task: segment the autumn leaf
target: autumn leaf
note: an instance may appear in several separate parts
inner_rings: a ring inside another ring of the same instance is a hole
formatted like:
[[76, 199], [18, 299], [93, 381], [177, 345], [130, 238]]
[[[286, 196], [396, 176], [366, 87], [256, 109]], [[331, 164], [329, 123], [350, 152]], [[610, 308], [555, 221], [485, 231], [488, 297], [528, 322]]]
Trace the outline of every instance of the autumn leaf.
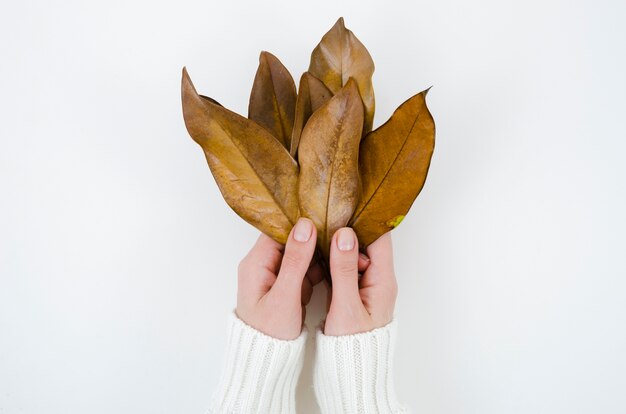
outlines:
[[291, 137], [291, 147], [290, 152], [293, 158], [297, 158], [297, 151], [302, 131], [311, 114], [314, 112], [332, 97], [332, 93], [328, 89], [321, 81], [306, 71], [300, 79], [296, 104], [295, 116], [293, 129]]
[[186, 70], [183, 68], [182, 91], [183, 115], [187, 129], [192, 138], [203, 148], [208, 164], [223, 196], [231, 208], [245, 220], [280, 243], [285, 243], [292, 227], [299, 215], [297, 197], [298, 165], [283, 146], [266, 130], [254, 122], [214, 103], [198, 95]]
[[268, 52], [261, 52], [248, 106], [248, 119], [229, 110], [215, 100], [197, 93], [185, 69], [182, 81], [183, 114], [189, 135], [202, 147], [210, 169], [227, 203], [241, 217], [280, 243], [285, 243], [292, 227], [300, 216], [309, 217], [317, 227], [317, 260], [328, 271], [330, 241], [337, 228], [353, 226], [362, 249], [401, 223], [424, 185], [434, 149], [435, 123], [425, 101], [427, 90], [415, 95], [400, 105], [385, 124], [373, 131], [375, 103], [372, 79], [375, 68], [369, 52], [350, 30], [345, 27], [343, 18], [339, 18], [311, 52], [309, 68], [300, 78], [297, 92], [293, 78], [277, 57]]
[[308, 71], [323, 82], [332, 93], [337, 93], [347, 82], [352, 77], [356, 81], [361, 98], [365, 107], [363, 134], [367, 134], [372, 128], [375, 109], [375, 101], [372, 80], [372, 76], [375, 68], [374, 63], [368, 51], [352, 32], [345, 27], [343, 18], [339, 18], [335, 24], [323, 37], [312, 53]]
[[269, 52], [263, 51], [260, 55], [258, 68], [255, 77], [249, 101], [248, 118], [256, 122], [267, 130], [289, 151], [291, 147], [291, 137], [294, 121], [296, 98], [296, 90], [294, 81], [289, 72], [277, 58]]
[[398, 107], [387, 122], [367, 135], [360, 144], [359, 165], [362, 184], [362, 196], [349, 223], [356, 233], [362, 247], [367, 246], [383, 234], [399, 225], [424, 185], [434, 149], [435, 137], [435, 126], [433, 118], [426, 105], [425, 99], [428, 89], [408, 99]]
[[355, 81], [351, 78], [338, 93], [311, 115], [302, 133], [298, 154], [300, 168], [298, 197], [302, 216], [310, 218], [317, 227], [318, 245], [324, 257], [328, 260], [330, 241], [335, 231], [347, 224], [358, 202], [358, 188], [359, 184], [358, 165], [359, 143], [361, 139], [363, 120], [363, 107]]

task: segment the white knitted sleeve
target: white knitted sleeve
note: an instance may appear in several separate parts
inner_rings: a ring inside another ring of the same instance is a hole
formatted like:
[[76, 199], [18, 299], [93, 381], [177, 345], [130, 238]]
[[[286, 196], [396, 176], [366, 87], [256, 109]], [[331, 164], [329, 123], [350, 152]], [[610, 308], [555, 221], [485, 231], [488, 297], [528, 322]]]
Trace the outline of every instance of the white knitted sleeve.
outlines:
[[217, 414], [228, 413], [295, 413], [295, 392], [298, 379], [302, 367], [307, 331], [304, 327], [299, 337], [293, 340], [281, 340], [268, 336], [246, 324], [232, 312], [230, 316], [230, 330], [226, 358], [218, 388], [212, 399], [209, 412]]
[[368, 413], [409, 413], [408, 409], [400, 405], [397, 400], [393, 382], [392, 367], [397, 325], [395, 320], [383, 327], [364, 333], [341, 336], [325, 336], [319, 326], [316, 333], [316, 354], [314, 366], [314, 386], [318, 403], [323, 414]]

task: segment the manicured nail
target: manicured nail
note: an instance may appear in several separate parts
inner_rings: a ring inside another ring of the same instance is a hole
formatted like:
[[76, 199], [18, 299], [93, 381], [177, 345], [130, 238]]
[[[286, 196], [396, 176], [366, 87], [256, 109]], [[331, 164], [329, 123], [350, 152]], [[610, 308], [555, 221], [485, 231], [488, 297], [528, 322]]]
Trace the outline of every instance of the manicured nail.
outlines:
[[355, 239], [354, 234], [352, 230], [348, 228], [343, 228], [339, 230], [337, 238], [337, 245], [340, 251], [349, 251], [353, 249], [355, 244]]
[[310, 220], [302, 218], [300, 218], [296, 224], [294, 230], [293, 238], [297, 241], [302, 242], [306, 242], [310, 239], [312, 231], [312, 224]]

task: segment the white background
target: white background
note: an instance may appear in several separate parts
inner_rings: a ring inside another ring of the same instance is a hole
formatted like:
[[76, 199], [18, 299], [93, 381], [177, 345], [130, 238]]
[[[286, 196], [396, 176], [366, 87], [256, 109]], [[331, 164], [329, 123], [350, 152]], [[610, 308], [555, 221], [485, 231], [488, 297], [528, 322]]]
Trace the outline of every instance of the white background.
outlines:
[[[399, 398], [417, 413], [603, 413], [626, 413], [626, 283], [625, 232], [626, 5], [619, 1], [514, 1], [349, 2], [71, 1], [2, 2], [0, 25], [0, 413], [204, 413], [218, 378], [225, 347], [226, 314], [235, 306], [236, 266], [259, 234], [226, 206], [211, 176], [200, 148], [189, 138], [183, 124], [180, 101], [180, 69], [186, 64], [198, 90], [244, 116], [260, 50], [275, 53], [297, 78], [307, 68], [311, 50], [340, 15], [368, 48], [376, 63], [377, 127], [407, 98], [433, 84], [427, 99], [437, 125], [437, 143], [426, 186], [394, 237], [400, 292], [397, 313], [400, 324], [395, 376]], [[298, 396], [300, 413], [315, 413], [307, 363]], [[320, 320], [323, 290], [317, 291], [308, 320], [311, 327]]]

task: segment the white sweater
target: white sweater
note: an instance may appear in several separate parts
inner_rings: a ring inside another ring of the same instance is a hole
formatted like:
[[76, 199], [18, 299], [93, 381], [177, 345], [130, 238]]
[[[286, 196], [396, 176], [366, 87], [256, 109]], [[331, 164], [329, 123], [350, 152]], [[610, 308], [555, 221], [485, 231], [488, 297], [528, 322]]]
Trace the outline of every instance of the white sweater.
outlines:
[[[392, 365], [397, 325], [395, 320], [386, 326], [369, 332], [343, 336], [325, 336], [319, 326], [316, 330], [316, 352], [314, 364], [314, 389], [322, 414], [379, 413], [408, 413], [407, 409], [398, 404], [395, 394], [392, 375]], [[295, 391], [303, 363], [305, 344], [308, 332], [305, 326], [299, 337], [293, 340], [279, 340], [266, 335], [243, 322], [233, 312], [230, 316], [230, 329], [226, 359], [220, 383], [211, 403], [210, 413], [269, 413], [273, 414], [296, 413]]]

